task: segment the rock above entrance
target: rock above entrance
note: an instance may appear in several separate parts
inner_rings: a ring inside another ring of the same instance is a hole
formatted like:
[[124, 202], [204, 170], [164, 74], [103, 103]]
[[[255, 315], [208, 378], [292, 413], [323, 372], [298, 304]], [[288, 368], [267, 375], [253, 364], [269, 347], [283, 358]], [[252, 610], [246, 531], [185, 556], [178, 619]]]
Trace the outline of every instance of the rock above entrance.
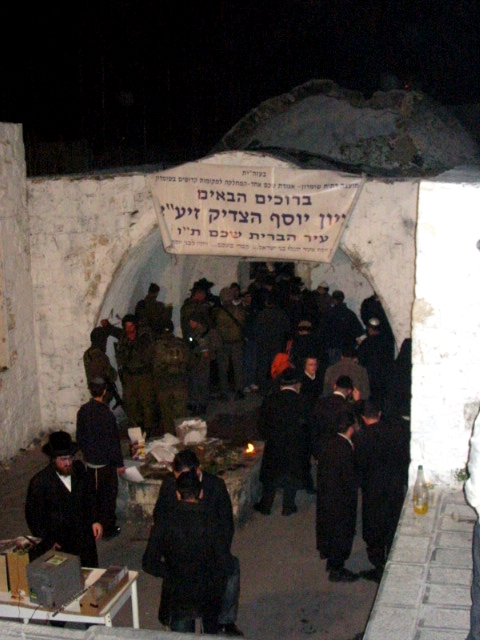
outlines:
[[328, 80], [313, 80], [284, 94], [265, 101], [240, 120], [221, 140], [212, 152], [243, 150], [261, 151], [291, 160], [304, 168], [334, 169], [370, 175], [398, 177], [433, 176], [460, 165], [474, 163], [479, 151], [477, 144], [461, 124], [450, 107], [440, 104], [422, 92], [402, 90], [378, 91], [367, 99], [361, 93], [345, 89]]

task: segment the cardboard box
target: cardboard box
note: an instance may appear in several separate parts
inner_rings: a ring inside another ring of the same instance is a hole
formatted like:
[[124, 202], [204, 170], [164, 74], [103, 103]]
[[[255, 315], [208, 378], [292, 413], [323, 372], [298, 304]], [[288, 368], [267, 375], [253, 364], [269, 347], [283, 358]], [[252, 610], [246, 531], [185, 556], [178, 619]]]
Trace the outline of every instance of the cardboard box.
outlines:
[[13, 549], [7, 550], [6, 555], [9, 587], [9, 591], [13, 594], [19, 595], [28, 594], [29, 590], [27, 575], [27, 565], [41, 554], [38, 549], [38, 543], [39, 539], [19, 537], [14, 540], [15, 545]]
[[7, 553], [12, 550], [16, 548], [15, 539], [11, 539], [7, 540], [1, 540], [0, 543], [0, 592], [8, 592], [9, 590], [8, 572], [7, 563]]
[[21, 595], [27, 595], [29, 591], [26, 569], [27, 565], [30, 561], [29, 553], [28, 550], [20, 549], [14, 549], [6, 553], [7, 560], [8, 576], [10, 590], [12, 594]]
[[9, 590], [8, 575], [6, 554], [0, 554], [0, 592], [8, 592]]
[[83, 614], [92, 615], [98, 615], [102, 609], [106, 606], [123, 587], [128, 582], [129, 574], [127, 567], [111, 566], [99, 578], [87, 591], [80, 601], [80, 607]]

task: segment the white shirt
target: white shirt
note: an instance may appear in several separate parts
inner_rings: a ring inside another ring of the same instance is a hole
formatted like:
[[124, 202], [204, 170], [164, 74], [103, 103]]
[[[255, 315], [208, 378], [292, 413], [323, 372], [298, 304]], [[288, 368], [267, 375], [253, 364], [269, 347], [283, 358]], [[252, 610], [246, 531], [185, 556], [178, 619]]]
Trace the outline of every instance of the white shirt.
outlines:
[[57, 473], [57, 475], [62, 482], [63, 482], [67, 489], [71, 492], [72, 488], [71, 487], [72, 478], [71, 475], [66, 476]]

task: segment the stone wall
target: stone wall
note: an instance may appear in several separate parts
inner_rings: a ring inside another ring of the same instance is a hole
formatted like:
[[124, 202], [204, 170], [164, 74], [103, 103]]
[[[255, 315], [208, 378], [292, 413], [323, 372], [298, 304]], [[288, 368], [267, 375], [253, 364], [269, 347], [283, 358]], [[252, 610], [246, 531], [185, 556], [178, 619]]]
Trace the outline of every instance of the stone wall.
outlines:
[[[123, 314], [133, 310], [136, 301], [144, 295], [149, 282], [155, 279], [162, 288], [160, 298], [175, 305], [174, 319], [178, 329], [178, 311], [194, 280], [205, 275], [215, 282], [216, 291], [237, 279], [238, 260], [233, 258], [176, 256], [165, 253], [161, 243], [146, 173], [130, 172], [124, 174], [31, 179], [28, 183], [28, 196], [31, 219], [31, 239], [39, 363], [39, 379], [43, 426], [48, 429], [59, 426], [73, 431], [78, 405], [88, 399], [81, 355], [89, 344], [88, 335], [102, 316], [118, 324]], [[317, 284], [327, 274], [333, 288], [344, 288], [349, 305], [358, 313], [361, 301], [371, 293], [374, 286], [381, 297], [392, 321], [398, 344], [410, 333], [410, 317], [413, 298], [414, 244], [417, 185], [413, 182], [371, 181], [364, 188], [341, 245], [344, 255], [331, 265], [307, 265], [307, 271], [314, 269]], [[286, 165], [269, 157], [237, 152], [222, 154], [204, 160], [209, 163], [250, 165], [271, 164]], [[341, 261], [343, 271], [335, 271]]]
[[0, 124], [0, 337], [0, 440], [2, 444], [1, 456], [3, 460], [14, 455], [19, 449], [28, 445], [41, 430], [40, 409], [37, 378], [37, 361], [36, 357], [29, 229], [29, 221], [26, 200], [26, 172], [21, 125]]
[[433, 181], [423, 181], [420, 188], [417, 236], [417, 258], [413, 320], [413, 353], [412, 460], [411, 474], [415, 474], [416, 465], [423, 463], [427, 479], [435, 483], [455, 484], [456, 470], [464, 467], [468, 456], [468, 443], [473, 424], [480, 408], [480, 298], [478, 294], [478, 283], [480, 274], [479, 227], [480, 175], [478, 171], [451, 171]]

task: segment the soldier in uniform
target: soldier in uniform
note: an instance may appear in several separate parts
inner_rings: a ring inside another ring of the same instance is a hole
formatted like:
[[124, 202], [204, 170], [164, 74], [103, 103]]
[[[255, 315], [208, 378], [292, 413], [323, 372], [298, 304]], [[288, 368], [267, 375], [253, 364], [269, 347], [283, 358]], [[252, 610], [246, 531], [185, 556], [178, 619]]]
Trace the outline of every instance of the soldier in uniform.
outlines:
[[146, 327], [140, 326], [135, 315], [127, 313], [122, 320], [123, 332], [119, 340], [116, 353], [123, 387], [123, 398], [125, 412], [132, 423], [145, 431], [148, 438], [154, 427], [155, 398], [152, 373], [153, 345], [151, 334]]
[[135, 309], [135, 314], [137, 318], [141, 318], [150, 329], [155, 340], [162, 335], [164, 326], [168, 323], [171, 317], [172, 309], [171, 305], [166, 305], [157, 299], [161, 288], [155, 283], [150, 283], [147, 294], [144, 299], [138, 302]]
[[191, 292], [190, 297], [186, 299], [182, 305], [180, 312], [180, 317], [182, 336], [185, 338], [188, 334], [190, 330], [189, 323], [190, 317], [195, 313], [200, 313], [204, 315], [203, 323], [210, 328], [211, 324], [210, 313], [211, 307], [207, 299], [207, 290], [197, 282], [193, 286]]
[[205, 414], [209, 398], [210, 384], [210, 362], [212, 351], [212, 344], [209, 329], [203, 313], [199, 312], [193, 312], [190, 317], [184, 338], [189, 349], [188, 368], [188, 403], [187, 407], [192, 413]]
[[189, 348], [184, 340], [174, 335], [173, 330], [173, 324], [170, 320], [169, 325], [164, 327], [163, 333], [155, 343], [153, 361], [153, 373], [156, 399], [161, 410], [163, 430], [175, 435], [175, 419], [185, 417], [188, 392], [188, 379], [187, 370], [189, 355]]
[[111, 325], [106, 320], [104, 325], [93, 329], [90, 335], [91, 345], [83, 354], [83, 359], [87, 381], [87, 385], [95, 378], [101, 378], [105, 380], [107, 387], [107, 392], [104, 401], [108, 405], [114, 397], [115, 403], [114, 408], [122, 404], [122, 400], [118, 392], [115, 382], [118, 376], [117, 372], [112, 365], [106, 352], [107, 338], [113, 334], [110, 330]]

